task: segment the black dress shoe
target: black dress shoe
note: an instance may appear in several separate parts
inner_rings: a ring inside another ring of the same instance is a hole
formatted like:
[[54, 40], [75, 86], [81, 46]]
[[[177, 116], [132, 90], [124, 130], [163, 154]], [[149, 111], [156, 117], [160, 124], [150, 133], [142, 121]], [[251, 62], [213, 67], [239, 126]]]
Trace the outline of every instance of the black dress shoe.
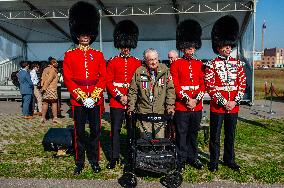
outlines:
[[203, 168], [203, 163], [198, 159], [197, 159], [193, 161], [189, 161], [189, 164], [195, 168], [199, 170]]
[[218, 169], [218, 164], [209, 164], [208, 170], [212, 172], [216, 172]]
[[76, 165], [75, 170], [74, 168], [74, 173], [72, 174], [77, 175], [81, 174], [82, 171], [84, 167], [84, 165]]
[[109, 169], [114, 169], [119, 162], [119, 160], [117, 159], [113, 159], [107, 164], [106, 168]]
[[224, 166], [226, 166], [231, 169], [235, 171], [240, 171], [241, 168], [238, 164], [234, 163], [224, 163]]
[[91, 167], [94, 173], [98, 173], [102, 170], [101, 169], [98, 163], [95, 163], [91, 164]]
[[182, 172], [185, 168], [185, 163], [181, 162], [179, 162], [178, 161], [176, 170], [181, 173], [182, 173]]

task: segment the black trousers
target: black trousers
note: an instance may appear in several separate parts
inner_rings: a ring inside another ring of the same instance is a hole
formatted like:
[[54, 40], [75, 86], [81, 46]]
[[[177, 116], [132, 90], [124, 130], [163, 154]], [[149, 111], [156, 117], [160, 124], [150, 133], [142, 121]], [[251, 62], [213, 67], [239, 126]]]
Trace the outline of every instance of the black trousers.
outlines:
[[75, 155], [76, 165], [80, 165], [84, 164], [85, 160], [86, 143], [87, 143], [85, 132], [85, 126], [87, 119], [89, 123], [90, 132], [89, 141], [88, 159], [89, 158], [89, 163], [94, 163], [98, 162], [99, 145], [100, 129], [101, 118], [100, 113], [100, 106], [96, 106], [93, 108], [87, 108], [83, 106], [75, 106], [74, 109], [74, 127], [75, 149]]
[[111, 133], [110, 137], [111, 141], [111, 149], [110, 158], [113, 159], [117, 159], [119, 158], [120, 148], [120, 135], [122, 124], [124, 119], [126, 119], [127, 137], [127, 141], [128, 143], [129, 139], [131, 121], [128, 115], [127, 116], [127, 111], [126, 109], [116, 108], [110, 108], [111, 129]]
[[224, 142], [224, 150], [223, 159], [224, 163], [231, 163], [235, 162], [234, 142], [235, 138], [235, 130], [237, 122], [238, 114], [239, 113], [218, 113], [210, 112], [210, 141], [209, 145], [210, 157], [210, 163], [214, 164], [218, 164], [220, 153], [220, 138], [221, 130], [223, 122], [224, 120], [224, 135], [225, 133]]
[[194, 161], [197, 159], [198, 155], [197, 139], [198, 135], [198, 131], [200, 127], [200, 124], [202, 116], [202, 111], [192, 112], [190, 112], [176, 111], [175, 116], [176, 124], [177, 128], [176, 137], [177, 148], [178, 160], [179, 162]]

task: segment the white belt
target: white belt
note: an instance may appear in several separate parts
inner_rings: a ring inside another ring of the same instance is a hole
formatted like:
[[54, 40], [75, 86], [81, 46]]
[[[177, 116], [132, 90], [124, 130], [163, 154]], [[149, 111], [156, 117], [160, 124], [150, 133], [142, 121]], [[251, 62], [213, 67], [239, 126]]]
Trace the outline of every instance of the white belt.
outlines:
[[113, 82], [113, 85], [117, 87], [123, 88], [127, 88], [131, 85], [128, 83], [119, 83]]
[[218, 90], [228, 91], [232, 91], [237, 90], [237, 86], [228, 86], [220, 87], [216, 86], [215, 88]]
[[195, 90], [199, 89], [199, 85], [195, 86], [181, 86], [182, 90]]

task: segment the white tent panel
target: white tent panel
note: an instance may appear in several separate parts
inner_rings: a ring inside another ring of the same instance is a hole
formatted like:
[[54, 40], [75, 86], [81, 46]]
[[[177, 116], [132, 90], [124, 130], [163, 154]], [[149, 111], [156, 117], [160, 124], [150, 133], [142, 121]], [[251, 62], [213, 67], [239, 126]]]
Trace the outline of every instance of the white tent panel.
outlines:
[[[201, 24], [203, 31], [202, 39], [203, 41], [203, 46], [196, 54], [197, 58], [202, 59], [210, 59], [216, 55], [212, 52], [210, 38], [212, 26], [216, 20], [225, 15], [231, 15], [237, 18], [241, 29], [240, 44], [235, 54], [242, 58], [246, 65], [246, 69], [248, 80], [247, 82], [249, 86], [247, 92], [251, 95], [247, 97], [253, 100], [253, 73], [252, 60], [254, 48], [254, 17], [256, 0], [131, 0], [133, 1], [125, 0], [87, 0], [101, 10], [102, 16], [102, 38], [98, 36], [96, 41], [93, 46], [98, 50], [101, 45], [106, 59], [118, 54], [118, 50], [113, 47], [113, 32], [115, 24], [124, 19], [131, 19], [137, 24], [140, 30], [138, 48], [133, 50], [132, 54], [141, 59], [144, 49], [151, 47], [157, 49], [162, 60], [167, 59], [167, 52], [172, 49], [175, 49], [175, 37], [177, 24], [186, 19], [192, 19], [196, 20]], [[68, 10], [77, 0], [29, 0], [25, 1], [0, 1], [0, 31], [15, 38], [22, 43], [28, 44], [27, 60], [46, 60], [50, 55], [62, 61], [65, 52], [72, 44], [70, 37], [68, 22]], [[12, 48], [7, 45], [5, 50]], [[10, 55], [12, 54], [4, 53]]]
[[[141, 30], [139, 40], [145, 40], [149, 41], [158, 40], [175, 40], [175, 29], [178, 21], [190, 18], [199, 21], [203, 29], [203, 39], [209, 39], [213, 23], [220, 17], [226, 14], [231, 14], [237, 18], [241, 26], [246, 22], [245, 15], [249, 12], [253, 12], [252, 1], [246, 0], [225, 0], [221, 1], [217, 0], [190, 0], [178, 0], [174, 1], [168, 0], [135, 0], [131, 1], [123, 0], [118, 1], [110, 0], [101, 1], [104, 6], [96, 4], [97, 1], [88, 1], [102, 10], [102, 25], [103, 41], [112, 41], [112, 33], [114, 28], [114, 24], [123, 19], [130, 19], [136, 22]], [[70, 40], [50, 23], [45, 19], [49, 19], [53, 22], [64, 32], [69, 36], [68, 17], [68, 9], [77, 1], [71, 0], [52, 0], [48, 1], [40, 0], [31, 0], [27, 1], [18, 1], [0, 2], [0, 26], [5, 28], [24, 40], [28, 42], [69, 42]], [[38, 10], [32, 10], [31, 5]], [[42, 16], [39, 12], [43, 14]]]
[[[73, 47], [73, 43], [29, 43], [27, 52], [28, 56], [28, 60], [33, 61], [46, 61], [49, 56], [54, 57], [59, 60], [63, 60], [65, 52], [69, 49]], [[153, 48], [158, 51], [160, 60], [167, 60], [167, 52], [173, 49], [176, 50], [176, 44], [175, 40], [170, 40], [168, 41], [139, 41], [137, 48], [132, 50], [132, 55], [142, 60], [144, 50], [148, 48]], [[201, 59], [210, 59], [215, 56], [216, 56], [211, 49], [211, 41], [205, 40], [207, 41], [202, 41], [202, 48], [196, 52], [196, 58]], [[103, 52], [106, 60], [120, 53], [118, 50], [113, 47], [113, 42], [103, 42]], [[99, 49], [99, 44], [100, 43], [96, 42], [91, 46], [96, 49]]]

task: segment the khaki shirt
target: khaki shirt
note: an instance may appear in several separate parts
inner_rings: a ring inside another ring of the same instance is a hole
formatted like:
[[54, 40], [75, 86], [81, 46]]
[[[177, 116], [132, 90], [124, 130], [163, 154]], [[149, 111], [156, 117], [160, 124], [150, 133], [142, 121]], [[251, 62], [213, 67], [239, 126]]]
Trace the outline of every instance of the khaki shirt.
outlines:
[[[158, 67], [157, 74], [155, 80], [151, 79], [151, 76], [146, 67], [146, 65], [139, 67], [134, 74], [129, 90], [128, 98], [129, 102], [129, 111], [134, 111], [138, 113], [142, 113], [144, 114], [151, 113], [164, 114], [166, 110], [174, 109], [175, 101], [176, 97], [173, 82], [170, 73], [169, 69], [163, 64], [159, 64]], [[151, 98], [151, 92], [153, 97]]]

